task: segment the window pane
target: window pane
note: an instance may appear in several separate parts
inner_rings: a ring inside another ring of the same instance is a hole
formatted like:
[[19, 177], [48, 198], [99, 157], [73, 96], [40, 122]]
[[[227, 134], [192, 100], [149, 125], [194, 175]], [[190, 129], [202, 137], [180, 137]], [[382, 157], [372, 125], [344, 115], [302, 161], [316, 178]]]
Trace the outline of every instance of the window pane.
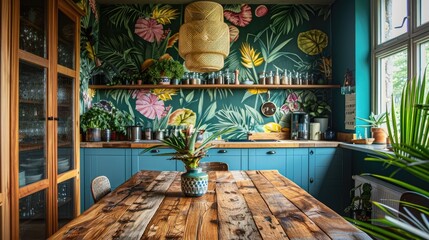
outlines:
[[389, 40], [407, 32], [407, 19], [406, 21], [407, 13], [407, 0], [381, 0], [381, 16], [379, 29], [381, 34], [379, 43], [381, 43]]
[[[422, 76], [426, 68], [429, 68], [429, 40], [418, 45], [419, 51], [420, 52], [419, 57], [420, 55], [419, 64], [419, 69], [421, 72], [420, 76], [421, 74]], [[429, 70], [427, 71], [426, 72], [426, 78], [428, 78], [429, 80]]]
[[404, 50], [381, 59], [380, 71], [381, 75], [381, 79], [380, 98], [379, 98], [381, 110], [384, 111], [391, 111], [391, 102], [394, 101], [396, 107], [399, 107], [399, 104], [401, 96], [401, 92], [407, 80], [408, 72], [407, 54], [407, 50]]
[[418, 25], [421, 25], [425, 23], [429, 22], [429, 12], [426, 10], [429, 9], [429, 0], [420, 0], [420, 10], [419, 8], [420, 16], [420, 24]]

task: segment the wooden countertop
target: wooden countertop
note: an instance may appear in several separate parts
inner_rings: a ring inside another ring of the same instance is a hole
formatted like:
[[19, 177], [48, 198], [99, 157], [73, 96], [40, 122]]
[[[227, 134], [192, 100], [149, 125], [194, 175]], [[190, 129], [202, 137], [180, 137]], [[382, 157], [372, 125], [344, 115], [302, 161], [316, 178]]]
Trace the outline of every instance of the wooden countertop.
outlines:
[[[288, 148], [311, 147], [337, 147], [342, 142], [332, 141], [316, 141], [284, 140], [265, 142], [226, 142], [222, 140], [213, 141], [214, 148]], [[162, 143], [160, 141], [152, 140], [147, 141], [134, 142], [130, 141], [122, 141], [100, 142], [81, 142], [80, 146], [83, 148], [148, 148]]]
[[185, 197], [180, 189], [180, 172], [158, 171], [140, 171], [81, 215], [70, 222], [53, 235], [50, 239], [215, 239], [372, 239], [294, 183], [274, 170], [262, 171], [215, 171], [209, 172], [209, 190], [204, 196], [196, 198]]

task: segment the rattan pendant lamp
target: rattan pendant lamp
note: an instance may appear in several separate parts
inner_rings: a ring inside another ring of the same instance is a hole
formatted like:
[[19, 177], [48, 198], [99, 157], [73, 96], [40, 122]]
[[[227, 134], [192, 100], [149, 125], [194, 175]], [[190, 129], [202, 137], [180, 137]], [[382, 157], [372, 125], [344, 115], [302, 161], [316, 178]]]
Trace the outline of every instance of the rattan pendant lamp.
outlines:
[[185, 61], [185, 65], [188, 70], [195, 72], [210, 72], [217, 71], [223, 68], [224, 64], [224, 59], [229, 55], [229, 28], [223, 21], [223, 7], [218, 3], [207, 1], [197, 1], [186, 6], [184, 24], [180, 27], [179, 36], [179, 54]]

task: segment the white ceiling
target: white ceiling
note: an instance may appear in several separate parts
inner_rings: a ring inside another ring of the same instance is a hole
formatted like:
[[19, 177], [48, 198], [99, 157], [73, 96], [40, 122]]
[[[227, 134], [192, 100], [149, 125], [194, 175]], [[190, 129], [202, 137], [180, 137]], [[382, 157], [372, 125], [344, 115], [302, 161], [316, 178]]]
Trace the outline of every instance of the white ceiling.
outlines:
[[[324, 5], [333, 3], [336, 0], [250, 0], [246, 1], [240, 0], [212, 0], [216, 2], [223, 4], [237, 4], [241, 3], [256, 4], [319, 4]], [[139, 3], [143, 4], [156, 3], [181, 4], [187, 4], [196, 0], [95, 0], [100, 4], [132, 4]]]

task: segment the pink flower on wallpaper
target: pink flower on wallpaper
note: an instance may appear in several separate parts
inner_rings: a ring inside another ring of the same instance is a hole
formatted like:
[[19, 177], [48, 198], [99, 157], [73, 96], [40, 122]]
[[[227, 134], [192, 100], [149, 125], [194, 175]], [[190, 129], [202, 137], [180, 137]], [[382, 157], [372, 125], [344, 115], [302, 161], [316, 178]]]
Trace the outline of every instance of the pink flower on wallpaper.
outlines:
[[142, 114], [144, 116], [149, 119], [161, 118], [164, 113], [165, 109], [163, 100], [159, 100], [157, 96], [153, 94], [149, 93], [142, 96], [136, 101], [136, 110]]
[[162, 118], [167, 116], [168, 113], [172, 107], [170, 104], [169, 106], [165, 107], [164, 111], [161, 116]]
[[252, 14], [251, 7], [247, 4], [242, 4], [241, 7], [241, 11], [239, 12], [238, 13], [233, 11], [227, 10], [224, 11], [224, 15], [226, 19], [236, 26], [243, 27], [247, 26], [252, 20]]
[[297, 93], [293, 92], [294, 93], [290, 93], [287, 98], [286, 100], [288, 103], [292, 102], [301, 101], [301, 99], [299, 95]]
[[280, 108], [282, 112], [287, 113], [296, 111], [300, 110], [300, 106], [299, 102], [291, 102], [283, 104]]
[[138, 99], [142, 99], [145, 95], [150, 93], [150, 90], [148, 89], [142, 89], [138, 90], [132, 90], [131, 95], [131, 96], [134, 100], [136, 98]]
[[161, 41], [164, 34], [163, 26], [156, 21], [157, 20], [146, 18], [140, 18], [136, 21], [135, 28], [135, 33], [142, 38], [147, 41], [151, 43], [153, 43], [156, 39], [157, 43]]

